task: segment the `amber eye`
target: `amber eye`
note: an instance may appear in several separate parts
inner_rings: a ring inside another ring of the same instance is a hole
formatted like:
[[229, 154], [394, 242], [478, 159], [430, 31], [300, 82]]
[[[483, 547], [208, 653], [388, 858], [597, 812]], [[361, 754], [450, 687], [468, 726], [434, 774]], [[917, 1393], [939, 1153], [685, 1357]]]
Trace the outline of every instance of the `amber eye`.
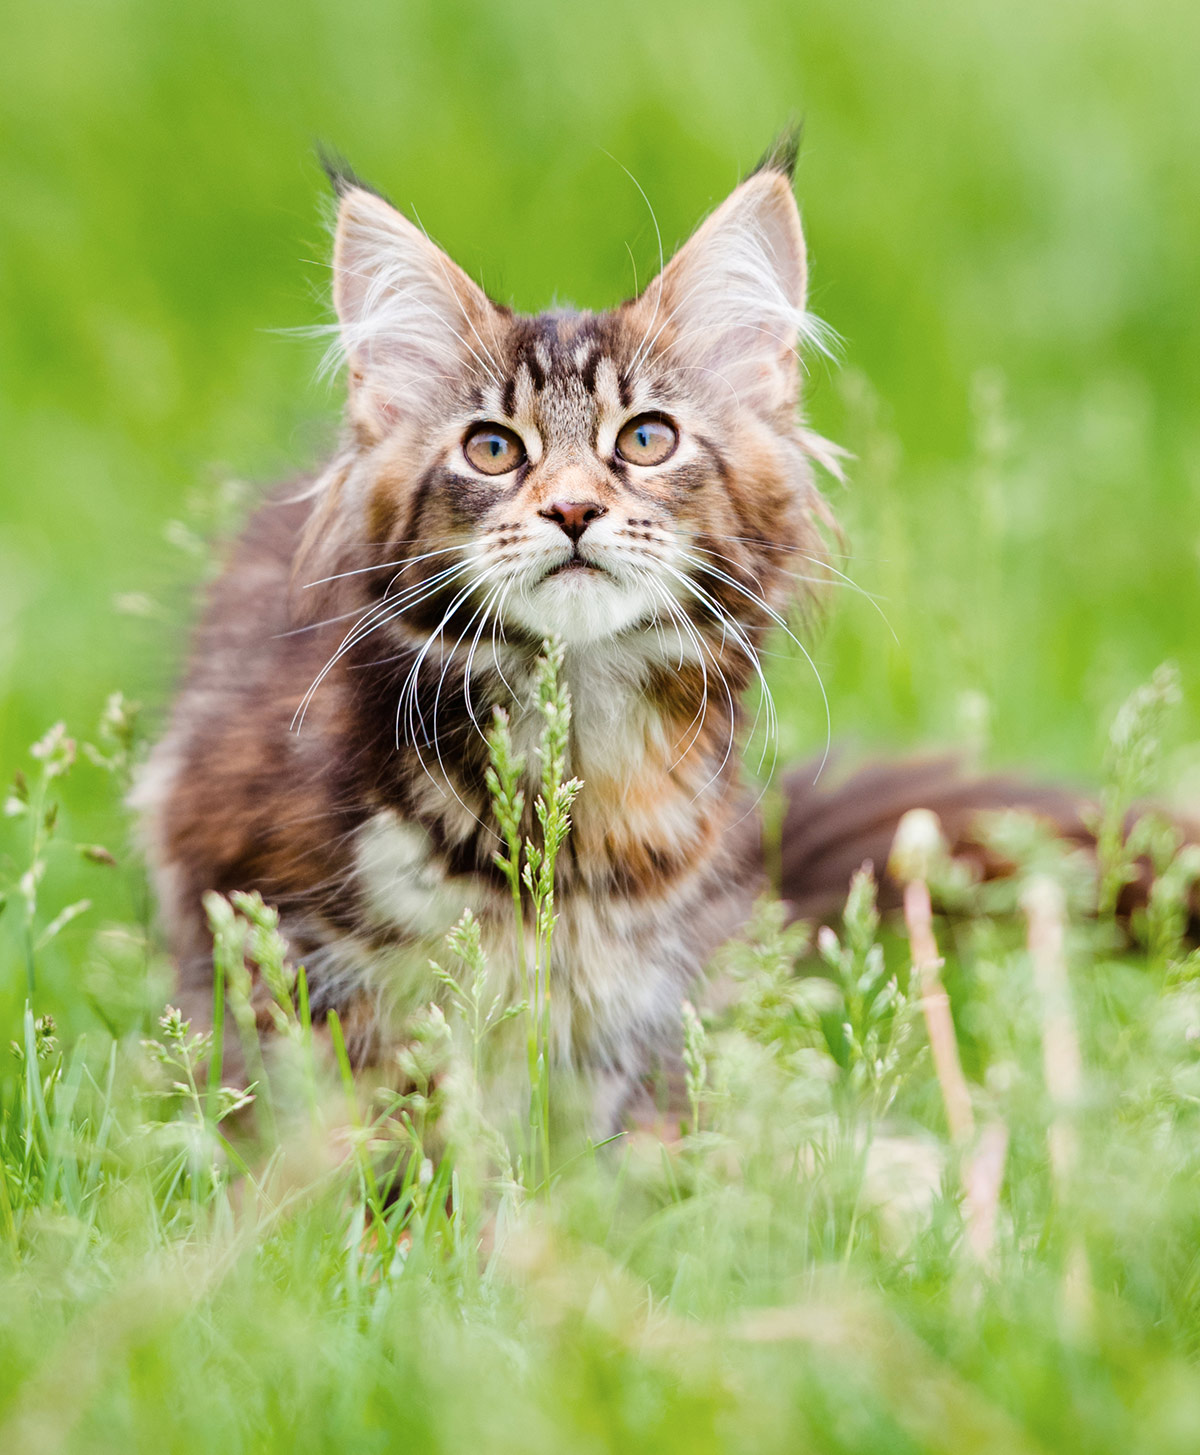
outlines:
[[616, 447], [618, 455], [628, 463], [640, 466], [653, 466], [663, 463], [674, 451], [678, 443], [678, 432], [670, 422], [658, 415], [640, 415], [626, 423], [617, 436]]
[[466, 458], [474, 468], [488, 475], [501, 475], [513, 472], [525, 459], [525, 451], [520, 439], [513, 431], [502, 425], [488, 423], [475, 426], [467, 433], [463, 447]]

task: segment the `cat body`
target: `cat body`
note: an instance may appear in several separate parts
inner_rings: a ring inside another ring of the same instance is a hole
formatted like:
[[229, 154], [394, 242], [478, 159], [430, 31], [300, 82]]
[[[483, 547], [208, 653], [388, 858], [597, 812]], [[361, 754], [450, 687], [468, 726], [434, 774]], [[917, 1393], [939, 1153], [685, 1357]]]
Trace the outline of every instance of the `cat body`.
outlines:
[[761, 673], [760, 643], [825, 557], [814, 463], [836, 464], [834, 450], [798, 423], [796, 348], [816, 332], [805, 310], [805, 250], [790, 181], [795, 145], [777, 148], [708, 220], [639, 297], [611, 312], [519, 316], [493, 302], [384, 199], [341, 174], [333, 288], [350, 394], [343, 446], [315, 480], [262, 506], [213, 589], [172, 719], [139, 787], [155, 880], [191, 1013], [211, 1000], [211, 947], [200, 902], [206, 891], [256, 890], [277, 907], [295, 959], [305, 965], [315, 1013], [339, 1011], [360, 1062], [376, 1057], [404, 1012], [434, 995], [427, 962], [465, 907], [476, 913], [500, 988], [516, 993], [511, 897], [493, 858], [500, 845], [488, 802], [486, 729], [500, 707], [527, 762], [526, 830], [539, 774], [536, 664], [548, 637], [561, 640], [572, 712], [566, 767], [584, 782], [558, 867], [552, 984], [552, 1051], [592, 1082], [598, 1125], [610, 1122], [632, 1085], [678, 1030], [681, 1000], [715, 949], [743, 920], [762, 879], [756, 821], [740, 770], [741, 698]]

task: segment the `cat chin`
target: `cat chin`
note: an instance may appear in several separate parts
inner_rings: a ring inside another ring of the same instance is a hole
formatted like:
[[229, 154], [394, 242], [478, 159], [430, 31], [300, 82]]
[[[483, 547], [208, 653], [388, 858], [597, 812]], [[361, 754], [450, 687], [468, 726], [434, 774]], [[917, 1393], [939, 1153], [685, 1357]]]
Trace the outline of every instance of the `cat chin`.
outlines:
[[631, 589], [603, 573], [570, 571], [553, 575], [543, 580], [525, 595], [508, 604], [505, 615], [540, 637], [559, 637], [566, 645], [577, 645], [606, 640], [652, 615], [654, 607], [651, 599], [639, 588]]

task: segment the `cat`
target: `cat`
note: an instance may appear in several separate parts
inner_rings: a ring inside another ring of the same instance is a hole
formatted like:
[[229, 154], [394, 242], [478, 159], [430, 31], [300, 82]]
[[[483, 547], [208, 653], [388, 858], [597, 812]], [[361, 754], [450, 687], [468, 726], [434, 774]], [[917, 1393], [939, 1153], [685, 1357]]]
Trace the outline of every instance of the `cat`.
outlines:
[[[319, 475], [260, 508], [212, 589], [183, 686], [139, 788], [155, 887], [179, 970], [184, 1010], [203, 1019], [211, 997], [211, 947], [201, 903], [205, 891], [257, 890], [277, 908], [295, 961], [305, 964], [314, 1016], [338, 1010], [358, 1065], [379, 1059], [404, 1012], [434, 997], [428, 962], [466, 906], [477, 916], [499, 988], [514, 994], [512, 899], [493, 858], [499, 845], [488, 801], [486, 728], [500, 706], [536, 776], [536, 664], [548, 637], [559, 639], [572, 710], [567, 769], [584, 781], [559, 861], [552, 973], [552, 1056], [586, 1081], [596, 1131], [612, 1128], [650, 1064], [677, 1039], [682, 1001], [719, 946], [742, 926], [765, 883], [759, 825], [740, 762], [744, 694], [760, 680], [763, 639], [829, 571], [826, 541], [833, 524], [816, 472], [840, 473], [840, 452], [801, 422], [798, 357], [824, 337], [806, 308], [806, 250], [792, 183], [797, 137], [785, 135], [635, 298], [606, 313], [558, 311], [527, 318], [494, 301], [399, 211], [342, 165], [330, 168], [338, 206], [332, 268], [337, 342], [348, 390], [344, 437]], [[966, 802], [915, 769], [906, 794], [903, 774], [819, 804], [810, 785], [794, 777], [784, 835], [785, 894], [817, 914], [834, 907], [868, 843], [880, 862], [899, 811], [942, 795], [954, 838], [965, 831]], [[1074, 822], [1067, 798], [1041, 805]]]

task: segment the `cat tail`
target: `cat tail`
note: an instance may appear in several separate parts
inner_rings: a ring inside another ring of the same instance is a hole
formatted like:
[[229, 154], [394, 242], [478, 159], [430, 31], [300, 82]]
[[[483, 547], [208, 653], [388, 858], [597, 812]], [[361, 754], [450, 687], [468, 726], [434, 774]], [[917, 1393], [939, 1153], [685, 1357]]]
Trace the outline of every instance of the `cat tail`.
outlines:
[[[942, 757], [870, 763], [840, 781], [814, 780], [814, 766], [795, 768], [783, 777], [784, 807], [775, 865], [780, 892], [794, 917], [820, 924], [838, 917], [853, 873], [869, 860], [878, 878], [880, 908], [898, 908], [903, 888], [886, 867], [899, 820], [911, 809], [926, 809], [937, 815], [951, 855], [967, 862], [981, 881], [1010, 876], [1017, 867], [988, 842], [986, 815], [1013, 809], [1033, 815], [1067, 846], [1095, 855], [1098, 802], [1086, 794], [1003, 774], [981, 776], [967, 772], [956, 758]], [[1123, 918], [1145, 904], [1153, 876], [1150, 861], [1142, 856], [1134, 867], [1136, 876], [1122, 891], [1117, 909]], [[1174, 814], [1163, 814], [1189, 843], [1200, 843], [1200, 822]], [[1200, 934], [1200, 885], [1191, 891], [1191, 936]], [[1124, 826], [1127, 834], [1145, 807], [1131, 812]]]

